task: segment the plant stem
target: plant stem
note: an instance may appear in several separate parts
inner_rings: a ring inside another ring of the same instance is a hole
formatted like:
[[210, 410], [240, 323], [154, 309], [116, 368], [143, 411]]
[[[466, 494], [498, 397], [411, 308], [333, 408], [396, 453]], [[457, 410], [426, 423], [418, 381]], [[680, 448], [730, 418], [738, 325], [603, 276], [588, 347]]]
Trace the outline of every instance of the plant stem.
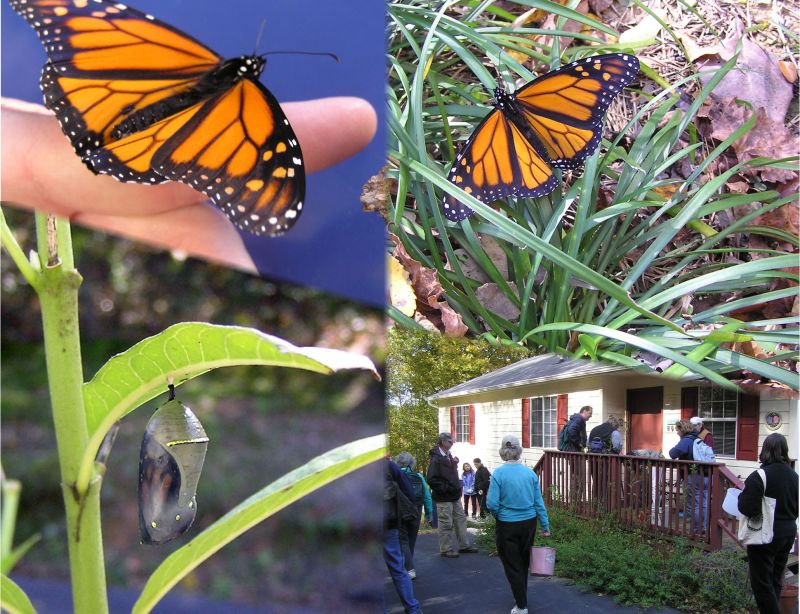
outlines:
[[[66, 513], [74, 612], [108, 613], [100, 517], [100, 477], [95, 478], [86, 492], [80, 493], [74, 488], [82, 455], [88, 443], [88, 437], [82, 392], [83, 379], [80, 346], [78, 312], [78, 291], [82, 278], [72, 265], [72, 253], [63, 253], [52, 259], [52, 263], [44, 267], [38, 292], [41, 305], [48, 380], [58, 451]], [[62, 248], [70, 246], [70, 239], [48, 236], [46, 217], [37, 213], [37, 232], [39, 254], [48, 254], [48, 241]], [[67, 222], [60, 221], [53, 226], [58, 234], [70, 233]]]

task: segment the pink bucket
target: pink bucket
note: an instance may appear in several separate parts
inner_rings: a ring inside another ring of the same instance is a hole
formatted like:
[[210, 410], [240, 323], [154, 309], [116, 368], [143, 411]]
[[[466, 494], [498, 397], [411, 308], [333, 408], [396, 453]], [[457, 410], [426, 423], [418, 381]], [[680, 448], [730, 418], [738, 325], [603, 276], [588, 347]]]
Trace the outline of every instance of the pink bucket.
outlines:
[[548, 577], [553, 576], [556, 557], [556, 551], [553, 547], [538, 546], [531, 547], [530, 568], [530, 575]]

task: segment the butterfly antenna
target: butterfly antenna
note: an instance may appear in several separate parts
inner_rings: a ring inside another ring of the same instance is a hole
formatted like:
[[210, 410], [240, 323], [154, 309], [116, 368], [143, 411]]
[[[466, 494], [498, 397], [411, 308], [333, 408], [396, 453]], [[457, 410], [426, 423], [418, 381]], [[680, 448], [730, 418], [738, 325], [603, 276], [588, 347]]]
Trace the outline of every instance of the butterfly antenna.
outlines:
[[257, 52], [265, 27], [266, 23], [266, 19], [262, 19], [255, 45], [253, 55], [255, 56]]
[[314, 52], [304, 51], [282, 50], [277, 51], [272, 51], [261, 55], [260, 57], [265, 58], [270, 55], [296, 55], [319, 56], [324, 56], [329, 57], [336, 61], [337, 63], [341, 63], [339, 56], [333, 53], [329, 52]]

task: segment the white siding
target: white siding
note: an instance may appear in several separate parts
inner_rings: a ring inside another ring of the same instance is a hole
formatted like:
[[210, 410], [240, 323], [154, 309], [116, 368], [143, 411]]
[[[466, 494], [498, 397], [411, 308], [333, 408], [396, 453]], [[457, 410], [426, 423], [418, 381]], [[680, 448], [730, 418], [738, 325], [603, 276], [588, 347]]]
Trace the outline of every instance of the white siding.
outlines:
[[[603, 376], [593, 376], [567, 381], [550, 382], [519, 388], [477, 394], [458, 402], [475, 404], [475, 445], [460, 443], [454, 445], [453, 454], [459, 457], [461, 465], [479, 456], [491, 472], [501, 464], [498, 452], [502, 437], [508, 433], [522, 438], [521, 398], [526, 397], [568, 394], [568, 418], [585, 405], [593, 406], [594, 413], [587, 425], [587, 432], [605, 420], [612, 414], [625, 418], [627, 389], [663, 386], [662, 435], [662, 452], [668, 459], [668, 452], [678, 441], [673, 424], [680, 419], [681, 388], [688, 384], [661, 378], [629, 373], [616, 373]], [[780, 398], [769, 398], [769, 392], [763, 393], [760, 402], [759, 435], [759, 450], [767, 435], [773, 432], [766, 427], [765, 416], [773, 410], [782, 416], [782, 426], [776, 431], [788, 437], [791, 458], [800, 458], [800, 437], [798, 433], [798, 401]], [[758, 467], [757, 461], [741, 461], [728, 457], [720, 457], [719, 461], [725, 463], [734, 474], [744, 478]], [[542, 448], [526, 448], [523, 454], [523, 463], [534, 466], [542, 455]], [[439, 410], [439, 431], [450, 431], [449, 404]], [[502, 398], [512, 394], [514, 398]]]

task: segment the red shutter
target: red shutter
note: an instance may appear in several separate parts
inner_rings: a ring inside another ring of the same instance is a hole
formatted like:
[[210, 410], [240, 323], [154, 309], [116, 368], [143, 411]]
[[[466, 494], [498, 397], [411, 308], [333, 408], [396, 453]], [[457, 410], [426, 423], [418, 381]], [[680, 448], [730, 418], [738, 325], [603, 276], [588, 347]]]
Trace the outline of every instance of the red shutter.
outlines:
[[469, 444], [475, 444], [475, 409], [474, 405], [469, 405]]
[[681, 389], [681, 420], [688, 420], [692, 417], [698, 415], [698, 405], [699, 387], [686, 387]]
[[562, 394], [557, 396], [557, 429], [559, 433], [563, 429], [567, 422], [568, 418], [568, 394]]
[[757, 461], [758, 457], [758, 436], [759, 414], [760, 405], [758, 396], [744, 394], [740, 393], [738, 396], [739, 404], [739, 411], [737, 423], [737, 445], [736, 456], [737, 460]]
[[450, 407], [450, 421], [451, 435], [455, 443], [456, 440], [457, 435], [456, 430], [455, 407]]
[[522, 447], [525, 448], [530, 447], [530, 398], [523, 398], [522, 401]]

